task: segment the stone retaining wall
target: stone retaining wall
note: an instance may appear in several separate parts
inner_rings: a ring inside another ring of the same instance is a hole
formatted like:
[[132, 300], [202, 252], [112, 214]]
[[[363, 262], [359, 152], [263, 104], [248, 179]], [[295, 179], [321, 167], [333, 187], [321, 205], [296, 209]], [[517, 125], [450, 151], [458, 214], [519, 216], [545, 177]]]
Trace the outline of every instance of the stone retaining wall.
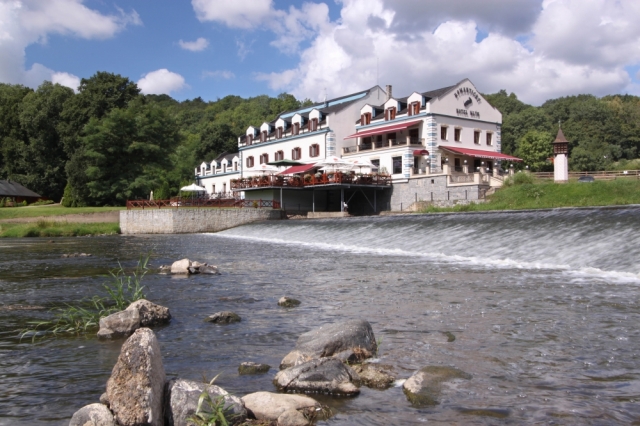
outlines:
[[253, 222], [265, 220], [277, 220], [282, 218], [281, 210], [246, 208], [223, 209], [215, 208], [188, 208], [168, 209], [120, 210], [120, 228], [122, 234], [172, 234], [187, 233], [216, 232]]

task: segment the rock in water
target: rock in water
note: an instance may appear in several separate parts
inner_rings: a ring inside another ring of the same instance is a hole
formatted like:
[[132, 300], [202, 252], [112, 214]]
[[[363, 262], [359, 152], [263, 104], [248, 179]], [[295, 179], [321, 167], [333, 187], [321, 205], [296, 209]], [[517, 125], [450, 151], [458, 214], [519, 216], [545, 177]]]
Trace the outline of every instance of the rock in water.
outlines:
[[185, 258], [185, 259], [180, 260], [173, 263], [171, 267], [171, 273], [174, 274], [189, 274], [189, 267], [191, 267], [191, 262], [189, 259]]
[[278, 304], [279, 306], [286, 307], [294, 307], [300, 305], [301, 303], [300, 301], [296, 299], [283, 296], [283, 297], [279, 299]]
[[217, 266], [204, 264], [204, 265], [199, 267], [199, 273], [203, 274], [216, 275], [220, 275], [220, 273], [218, 270]]
[[[215, 404], [218, 402], [223, 404], [225, 408], [225, 417], [229, 424], [237, 424], [242, 422], [247, 418], [247, 413], [243, 403], [238, 397], [230, 395], [223, 389], [217, 386], [180, 379], [170, 381], [166, 384], [165, 399], [165, 412], [167, 425], [172, 426], [190, 426], [194, 424], [187, 420], [194, 415], [198, 405], [198, 401], [200, 397], [205, 390]], [[202, 409], [206, 411], [210, 411], [205, 399]]]
[[75, 412], [70, 421], [69, 426], [117, 426], [113, 415], [111, 412], [105, 405], [98, 403], [93, 403], [85, 406]]
[[438, 404], [437, 398], [441, 391], [443, 382], [459, 379], [471, 380], [472, 376], [454, 367], [440, 366], [427, 366], [414, 373], [403, 385], [403, 390], [407, 398], [413, 405], [418, 407]]
[[344, 361], [357, 362], [373, 356], [377, 350], [377, 345], [373, 331], [369, 322], [361, 320], [348, 320], [348, 321], [325, 325], [301, 335], [297, 341], [295, 349], [286, 356], [281, 362], [280, 368], [282, 369], [297, 365], [316, 358], [336, 356]]
[[205, 321], [215, 323], [222, 324], [226, 324], [241, 321], [241, 317], [235, 313], [230, 311], [221, 311], [223, 312], [218, 312], [206, 318]]
[[126, 311], [136, 310], [139, 314], [140, 318], [140, 326], [147, 327], [164, 324], [170, 322], [171, 316], [169, 309], [160, 305], [155, 304], [145, 299], [139, 299], [129, 305], [126, 309]]
[[361, 365], [353, 365], [352, 367], [359, 376], [361, 380], [362, 385], [372, 388], [379, 389], [385, 389], [392, 386], [396, 379], [393, 375], [389, 374], [388, 370], [392, 370], [392, 366], [377, 364], [363, 364]]
[[278, 394], [267, 392], [257, 392], [244, 396], [242, 399], [246, 408], [257, 420], [275, 422], [279, 425], [301, 426], [310, 424], [302, 413], [306, 411], [312, 411], [321, 410], [321, 405], [316, 401], [309, 397], [301, 395], [283, 394]]
[[123, 344], [118, 360], [107, 383], [107, 398], [117, 423], [122, 426], [157, 425], [163, 425], [163, 396], [165, 381], [165, 375], [159, 345], [154, 333], [149, 328], [140, 328], [130, 337]]
[[271, 367], [266, 364], [262, 364], [251, 362], [243, 362], [238, 369], [239, 375], [247, 375], [264, 374], [268, 372]]
[[140, 327], [140, 313], [136, 310], [127, 310], [123, 311], [120, 311], [100, 319], [99, 324], [100, 328], [97, 334], [99, 338], [116, 338], [130, 335]]
[[357, 373], [338, 359], [334, 358], [320, 358], [278, 372], [275, 377], [274, 382], [279, 389], [284, 392], [288, 392], [319, 393], [317, 392], [345, 395], [357, 395], [360, 391], [358, 387], [360, 379]]

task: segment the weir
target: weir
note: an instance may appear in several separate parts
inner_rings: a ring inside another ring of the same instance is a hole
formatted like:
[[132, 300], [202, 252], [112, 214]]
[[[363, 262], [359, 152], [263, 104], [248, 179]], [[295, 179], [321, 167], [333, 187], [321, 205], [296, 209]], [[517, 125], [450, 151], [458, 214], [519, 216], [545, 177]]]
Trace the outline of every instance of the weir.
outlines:
[[217, 208], [183, 208], [175, 209], [168, 208], [164, 209], [126, 210], [120, 211], [120, 226], [122, 234], [176, 234], [210, 232], [216, 232], [258, 221], [271, 220], [278, 220], [282, 218], [283, 212], [279, 210], [252, 208], [231, 208], [227, 209]]

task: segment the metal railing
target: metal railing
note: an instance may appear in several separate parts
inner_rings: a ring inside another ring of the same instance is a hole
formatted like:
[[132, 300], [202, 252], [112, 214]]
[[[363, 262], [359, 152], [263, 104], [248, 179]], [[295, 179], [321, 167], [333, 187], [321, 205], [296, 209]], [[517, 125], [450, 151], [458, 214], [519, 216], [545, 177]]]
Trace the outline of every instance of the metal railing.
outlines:
[[391, 179], [390, 175], [384, 174], [370, 174], [334, 172], [330, 173], [305, 174], [304, 176], [289, 176], [273, 175], [257, 176], [240, 179], [231, 180], [231, 190], [239, 190], [253, 188], [280, 187], [304, 187], [320, 185], [345, 184], [374, 185], [386, 186], [391, 184]]
[[136, 209], [144, 209], [181, 208], [266, 208], [280, 209], [280, 202], [276, 200], [252, 200], [232, 198], [197, 198], [178, 197], [167, 200], [128, 200], [126, 204], [127, 210]]

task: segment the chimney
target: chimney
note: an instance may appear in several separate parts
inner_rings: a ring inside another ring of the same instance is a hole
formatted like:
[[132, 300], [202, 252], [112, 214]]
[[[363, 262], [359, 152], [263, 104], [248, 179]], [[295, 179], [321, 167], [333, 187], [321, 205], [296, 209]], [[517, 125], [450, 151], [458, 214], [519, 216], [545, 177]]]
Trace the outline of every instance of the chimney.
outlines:
[[386, 85], [386, 101], [388, 101], [392, 96], [392, 86], [390, 85]]

